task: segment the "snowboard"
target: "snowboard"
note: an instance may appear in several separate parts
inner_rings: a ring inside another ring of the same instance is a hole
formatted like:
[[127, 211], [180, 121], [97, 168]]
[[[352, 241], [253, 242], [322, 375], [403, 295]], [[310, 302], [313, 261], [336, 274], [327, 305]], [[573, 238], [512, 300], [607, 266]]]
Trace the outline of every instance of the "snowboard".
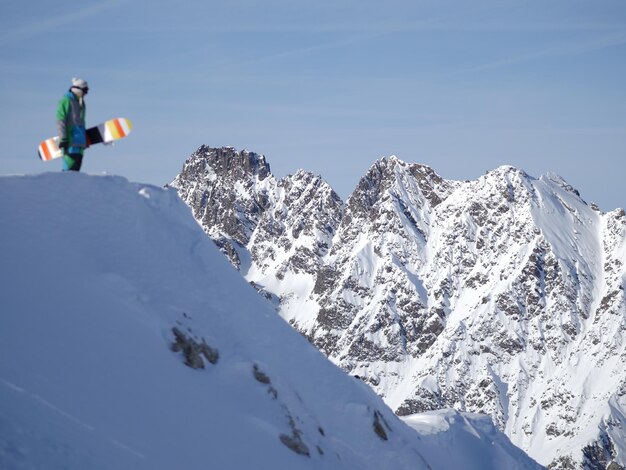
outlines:
[[[129, 119], [125, 118], [115, 118], [93, 127], [86, 130], [87, 146], [99, 143], [103, 143], [108, 144], [123, 138], [127, 136], [132, 131], [132, 125]], [[41, 160], [48, 161], [57, 158], [62, 157], [63, 153], [58, 146], [59, 136], [47, 139], [41, 142], [38, 148], [38, 154]]]

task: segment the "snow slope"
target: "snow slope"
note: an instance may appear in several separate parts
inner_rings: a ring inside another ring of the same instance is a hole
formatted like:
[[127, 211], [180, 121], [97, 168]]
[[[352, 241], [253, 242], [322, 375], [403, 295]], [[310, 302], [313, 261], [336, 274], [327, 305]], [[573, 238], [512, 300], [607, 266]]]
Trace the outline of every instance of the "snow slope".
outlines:
[[540, 468], [492, 426], [487, 418], [441, 412], [430, 425], [416, 416], [418, 433], [400, 421], [364, 383], [343, 373], [280, 318], [241, 277], [204, 234], [175, 191], [126, 182], [123, 178], [62, 173], [0, 178], [0, 448], [0, 469], [168, 469], [175, 468], [404, 469], [449, 468], [453, 462], [467, 462], [466, 468]]

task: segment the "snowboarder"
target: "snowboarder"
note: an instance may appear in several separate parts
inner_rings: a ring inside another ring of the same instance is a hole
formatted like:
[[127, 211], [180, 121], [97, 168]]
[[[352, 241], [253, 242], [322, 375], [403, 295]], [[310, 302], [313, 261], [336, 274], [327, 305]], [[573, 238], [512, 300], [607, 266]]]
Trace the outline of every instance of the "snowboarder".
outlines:
[[71, 86], [69, 90], [60, 100], [57, 107], [56, 117], [60, 140], [58, 145], [63, 154], [63, 171], [80, 171], [84, 151], [87, 146], [87, 141], [85, 123], [85, 113], [86, 107], [84, 99], [89, 90], [88, 83], [84, 80], [80, 78], [73, 78]]

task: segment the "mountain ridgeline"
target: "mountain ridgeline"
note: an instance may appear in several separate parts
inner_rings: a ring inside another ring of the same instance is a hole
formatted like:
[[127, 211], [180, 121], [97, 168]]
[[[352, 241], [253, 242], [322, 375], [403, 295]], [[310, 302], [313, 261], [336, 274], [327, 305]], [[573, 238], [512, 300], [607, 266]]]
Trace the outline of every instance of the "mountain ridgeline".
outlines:
[[537, 179], [514, 167], [502, 166], [473, 181], [447, 181], [429, 167], [388, 157], [374, 163], [345, 203], [321, 177], [302, 171], [277, 180], [264, 157], [251, 152], [202, 146], [189, 159], [171, 185], [191, 208], [196, 219], [244, 277], [274, 304], [279, 314], [343, 369], [367, 382], [400, 416], [447, 407], [488, 414], [512, 441], [541, 463], [552, 468], [626, 468], [626, 304], [626, 214], [622, 208], [604, 214], [595, 204], [588, 205], [577, 191], [555, 173]]

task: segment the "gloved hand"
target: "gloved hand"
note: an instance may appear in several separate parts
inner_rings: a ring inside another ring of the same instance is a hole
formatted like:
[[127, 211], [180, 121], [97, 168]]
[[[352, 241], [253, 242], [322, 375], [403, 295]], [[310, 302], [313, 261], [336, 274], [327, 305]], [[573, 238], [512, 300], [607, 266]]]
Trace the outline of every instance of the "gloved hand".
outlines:
[[58, 146], [60, 150], [64, 153], [66, 153], [68, 148], [68, 140], [64, 139], [62, 139], [61, 141], [60, 139]]

